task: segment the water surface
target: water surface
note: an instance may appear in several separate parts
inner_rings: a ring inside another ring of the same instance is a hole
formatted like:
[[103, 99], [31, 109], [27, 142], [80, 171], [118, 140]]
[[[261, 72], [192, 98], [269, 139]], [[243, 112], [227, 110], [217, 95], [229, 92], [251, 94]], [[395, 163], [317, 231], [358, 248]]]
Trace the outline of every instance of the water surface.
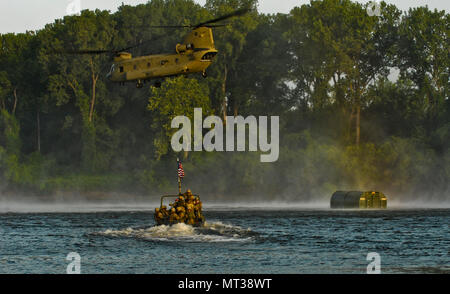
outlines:
[[213, 273], [365, 273], [369, 263], [366, 259], [368, 252], [377, 252], [381, 257], [381, 268], [383, 273], [450, 273], [450, 209], [398, 209], [362, 211], [353, 210], [303, 209], [240, 209], [222, 207], [206, 210], [207, 225], [203, 228], [195, 228], [183, 224], [174, 226], [155, 226], [152, 213], [148, 211], [108, 211], [81, 213], [0, 213], [0, 273], [65, 273], [69, 263], [66, 259], [67, 253], [76, 252], [81, 255], [81, 273]]

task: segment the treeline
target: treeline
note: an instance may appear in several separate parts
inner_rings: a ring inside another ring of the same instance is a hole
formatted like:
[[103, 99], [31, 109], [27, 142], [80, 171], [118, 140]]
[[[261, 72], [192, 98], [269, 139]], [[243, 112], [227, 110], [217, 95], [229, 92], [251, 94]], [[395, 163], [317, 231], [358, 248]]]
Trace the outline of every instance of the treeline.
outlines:
[[[269, 199], [321, 200], [337, 189], [378, 189], [397, 197], [424, 198], [448, 199], [450, 178], [449, 13], [421, 7], [402, 12], [394, 6], [381, 2], [381, 16], [369, 16], [364, 5], [346, 0], [312, 1], [285, 14], [266, 15], [257, 13], [257, 0], [207, 0], [204, 8], [190, 0], [155, 0], [134, 7], [123, 5], [114, 14], [107, 11], [83, 11], [80, 16], [66, 16], [36, 32], [0, 35], [0, 194], [18, 193], [43, 195], [68, 191], [115, 191], [142, 194], [176, 191], [176, 156], [183, 157], [186, 174], [186, 184], [194, 190], [218, 199], [248, 195]], [[149, 86], [137, 91], [133, 84], [124, 87], [107, 81], [106, 75], [111, 65], [111, 57], [106, 55], [89, 56], [50, 54], [63, 50], [125, 48], [149, 39], [162, 37], [131, 51], [134, 56], [172, 51], [189, 31], [151, 28], [152, 25], [194, 24], [232, 11], [240, 7], [252, 7], [252, 13], [226, 21], [230, 26], [213, 29], [219, 54], [208, 73], [209, 77], [172, 78], [165, 81], [160, 89]], [[194, 107], [202, 107], [204, 113], [220, 115], [276, 115], [280, 117], [280, 157], [277, 163], [261, 164], [257, 153], [206, 153], [174, 154], [170, 147], [170, 120], [177, 115], [192, 116]]]

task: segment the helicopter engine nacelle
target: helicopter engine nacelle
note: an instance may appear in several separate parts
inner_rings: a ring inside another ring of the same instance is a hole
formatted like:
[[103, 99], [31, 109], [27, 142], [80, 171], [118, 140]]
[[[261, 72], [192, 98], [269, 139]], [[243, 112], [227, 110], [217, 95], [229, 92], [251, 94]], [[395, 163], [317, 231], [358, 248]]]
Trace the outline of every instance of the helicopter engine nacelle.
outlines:
[[117, 53], [114, 57], [114, 61], [116, 62], [125, 61], [123, 60], [128, 60], [132, 59], [132, 54], [131, 54], [127, 52], [121, 52]]
[[176, 51], [178, 54], [193, 50], [193, 44], [177, 44], [176, 47]]

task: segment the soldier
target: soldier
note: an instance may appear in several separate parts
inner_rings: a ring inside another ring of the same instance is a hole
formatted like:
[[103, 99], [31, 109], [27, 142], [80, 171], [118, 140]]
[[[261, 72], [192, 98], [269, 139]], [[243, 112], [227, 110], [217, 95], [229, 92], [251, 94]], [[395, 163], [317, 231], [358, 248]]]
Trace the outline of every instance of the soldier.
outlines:
[[177, 222], [179, 218], [176, 212], [176, 209], [174, 208], [172, 208], [170, 212], [169, 220], [170, 224], [173, 224]]
[[202, 209], [202, 203], [199, 197], [196, 197], [195, 200], [195, 204], [197, 205], [199, 210], [201, 211]]
[[183, 206], [178, 206], [177, 209], [177, 213], [179, 217], [179, 221], [181, 222], [185, 222], [186, 218], [186, 208]]
[[155, 211], [154, 218], [157, 224], [160, 225], [162, 223], [163, 217], [162, 213], [161, 213], [159, 208], [156, 208]]
[[195, 223], [195, 219], [194, 204], [192, 203], [188, 203], [187, 206], [187, 224], [192, 225], [196, 224]]
[[179, 199], [178, 203], [178, 207], [185, 207], [185, 200], [184, 196], [180, 196]]
[[179, 198], [175, 199], [175, 201], [172, 206], [172, 207], [177, 208], [179, 205], [179, 199], [177, 199]]
[[161, 205], [160, 211], [163, 216], [163, 218], [167, 218], [169, 215], [169, 211], [168, 213], [167, 208], [164, 204], [162, 207]]
[[181, 211], [178, 215], [179, 217], [179, 221], [185, 223], [187, 220], [185, 212]]
[[188, 202], [194, 201], [193, 200], [194, 196], [189, 188], [186, 192], [186, 198]]
[[197, 197], [194, 202], [194, 209], [195, 215], [197, 222], [204, 222], [204, 216], [202, 214], [202, 205], [200, 199]]

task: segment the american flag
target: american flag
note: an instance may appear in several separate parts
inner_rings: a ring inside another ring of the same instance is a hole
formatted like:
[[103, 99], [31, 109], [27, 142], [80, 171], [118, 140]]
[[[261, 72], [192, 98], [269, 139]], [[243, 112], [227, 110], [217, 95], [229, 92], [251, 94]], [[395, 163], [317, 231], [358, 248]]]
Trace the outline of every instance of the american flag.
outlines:
[[181, 162], [178, 159], [178, 177], [180, 178], [184, 178], [185, 174], [184, 173], [183, 167]]

